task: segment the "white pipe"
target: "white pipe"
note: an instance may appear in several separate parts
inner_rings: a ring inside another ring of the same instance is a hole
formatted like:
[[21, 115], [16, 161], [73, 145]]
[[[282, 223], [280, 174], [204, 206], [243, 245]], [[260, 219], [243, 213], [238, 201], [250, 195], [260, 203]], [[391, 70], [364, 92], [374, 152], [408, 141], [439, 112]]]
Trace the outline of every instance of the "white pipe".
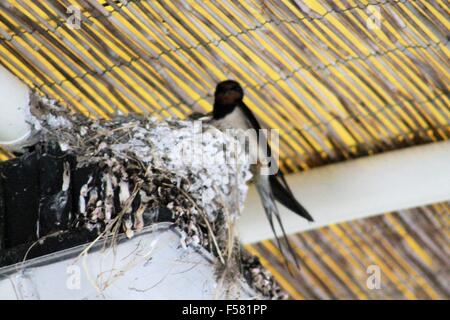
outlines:
[[30, 125], [26, 122], [29, 111], [29, 106], [30, 92], [28, 87], [6, 69], [0, 65], [0, 143], [8, 148], [12, 148], [17, 145], [19, 145], [28, 139], [31, 133]]
[[[408, 148], [322, 167], [305, 172], [288, 176], [287, 180], [297, 198], [309, 211], [315, 219], [315, 223], [309, 223], [280, 205], [279, 206], [287, 233], [295, 233], [335, 223], [362, 218], [377, 214], [450, 200], [450, 141]], [[252, 186], [247, 199], [245, 209], [238, 223], [238, 227], [241, 238], [245, 243], [251, 243], [273, 237], [258, 195]]]

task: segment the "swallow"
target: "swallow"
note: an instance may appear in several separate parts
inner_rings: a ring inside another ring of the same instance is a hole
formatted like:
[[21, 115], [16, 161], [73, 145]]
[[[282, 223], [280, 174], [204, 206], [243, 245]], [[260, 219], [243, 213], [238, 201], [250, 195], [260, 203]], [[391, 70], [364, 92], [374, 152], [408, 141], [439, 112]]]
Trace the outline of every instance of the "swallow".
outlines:
[[255, 138], [251, 139], [249, 143], [256, 143], [258, 148], [249, 148], [257, 151], [257, 155], [249, 155], [257, 160], [252, 167], [256, 186], [272, 230], [276, 238], [280, 250], [282, 250], [279, 239], [276, 232], [274, 218], [280, 227], [285, 241], [298, 267], [296, 256], [287, 238], [276, 203], [277, 201], [290, 210], [309, 221], [312, 222], [313, 218], [308, 212], [297, 200], [294, 196], [281, 171], [276, 172], [276, 174], [268, 175], [261, 174], [261, 160], [265, 157], [271, 157], [272, 153], [266, 136], [261, 130], [261, 126], [252, 112], [243, 101], [244, 97], [244, 92], [241, 86], [238, 82], [231, 80], [227, 80], [217, 84], [214, 96], [214, 101], [211, 124], [220, 130], [233, 129], [241, 129], [245, 130], [252, 129], [256, 132]]

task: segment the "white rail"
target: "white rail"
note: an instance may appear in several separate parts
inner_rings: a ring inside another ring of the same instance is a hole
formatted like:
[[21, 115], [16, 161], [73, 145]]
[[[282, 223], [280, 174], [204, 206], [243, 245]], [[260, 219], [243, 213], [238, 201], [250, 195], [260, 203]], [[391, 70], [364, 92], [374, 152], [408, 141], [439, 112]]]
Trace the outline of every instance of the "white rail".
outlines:
[[[288, 176], [287, 180], [299, 201], [308, 209], [315, 219], [315, 223], [309, 223], [283, 207], [279, 206], [287, 233], [294, 233], [331, 224], [375, 215], [401, 209], [416, 207], [443, 201], [450, 200], [450, 142], [442, 142], [409, 148], [322, 167], [305, 172]], [[258, 195], [252, 187], [246, 200], [246, 206], [238, 225], [240, 235], [244, 242], [249, 243], [273, 237]]]

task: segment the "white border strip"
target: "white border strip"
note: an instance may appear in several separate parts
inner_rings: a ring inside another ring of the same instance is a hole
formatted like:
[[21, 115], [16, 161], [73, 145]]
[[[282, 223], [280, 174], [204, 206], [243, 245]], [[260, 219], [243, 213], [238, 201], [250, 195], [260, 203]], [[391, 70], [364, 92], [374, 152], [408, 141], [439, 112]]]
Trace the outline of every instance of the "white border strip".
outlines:
[[[315, 223], [309, 223], [283, 207], [279, 205], [287, 233], [294, 233], [320, 227], [325, 225], [357, 219], [397, 210], [421, 206], [444, 201], [450, 200], [450, 141], [446, 141], [408, 148], [318, 168], [302, 173], [292, 175], [287, 177], [288, 182], [297, 198], [310, 212], [315, 219]], [[248, 244], [273, 237], [258, 196], [253, 186], [247, 198], [246, 206], [238, 224], [241, 239]]]

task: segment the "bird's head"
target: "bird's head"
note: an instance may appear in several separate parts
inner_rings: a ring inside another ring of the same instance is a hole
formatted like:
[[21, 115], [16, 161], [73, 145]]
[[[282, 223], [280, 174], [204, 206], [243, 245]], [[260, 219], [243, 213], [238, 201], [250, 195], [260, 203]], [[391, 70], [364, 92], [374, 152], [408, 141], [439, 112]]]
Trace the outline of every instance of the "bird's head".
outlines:
[[214, 98], [215, 96], [214, 105], [213, 116], [215, 119], [219, 119], [223, 117], [232, 112], [237, 105], [242, 101], [244, 94], [243, 90], [239, 83], [233, 80], [227, 80], [219, 83], [216, 87]]

